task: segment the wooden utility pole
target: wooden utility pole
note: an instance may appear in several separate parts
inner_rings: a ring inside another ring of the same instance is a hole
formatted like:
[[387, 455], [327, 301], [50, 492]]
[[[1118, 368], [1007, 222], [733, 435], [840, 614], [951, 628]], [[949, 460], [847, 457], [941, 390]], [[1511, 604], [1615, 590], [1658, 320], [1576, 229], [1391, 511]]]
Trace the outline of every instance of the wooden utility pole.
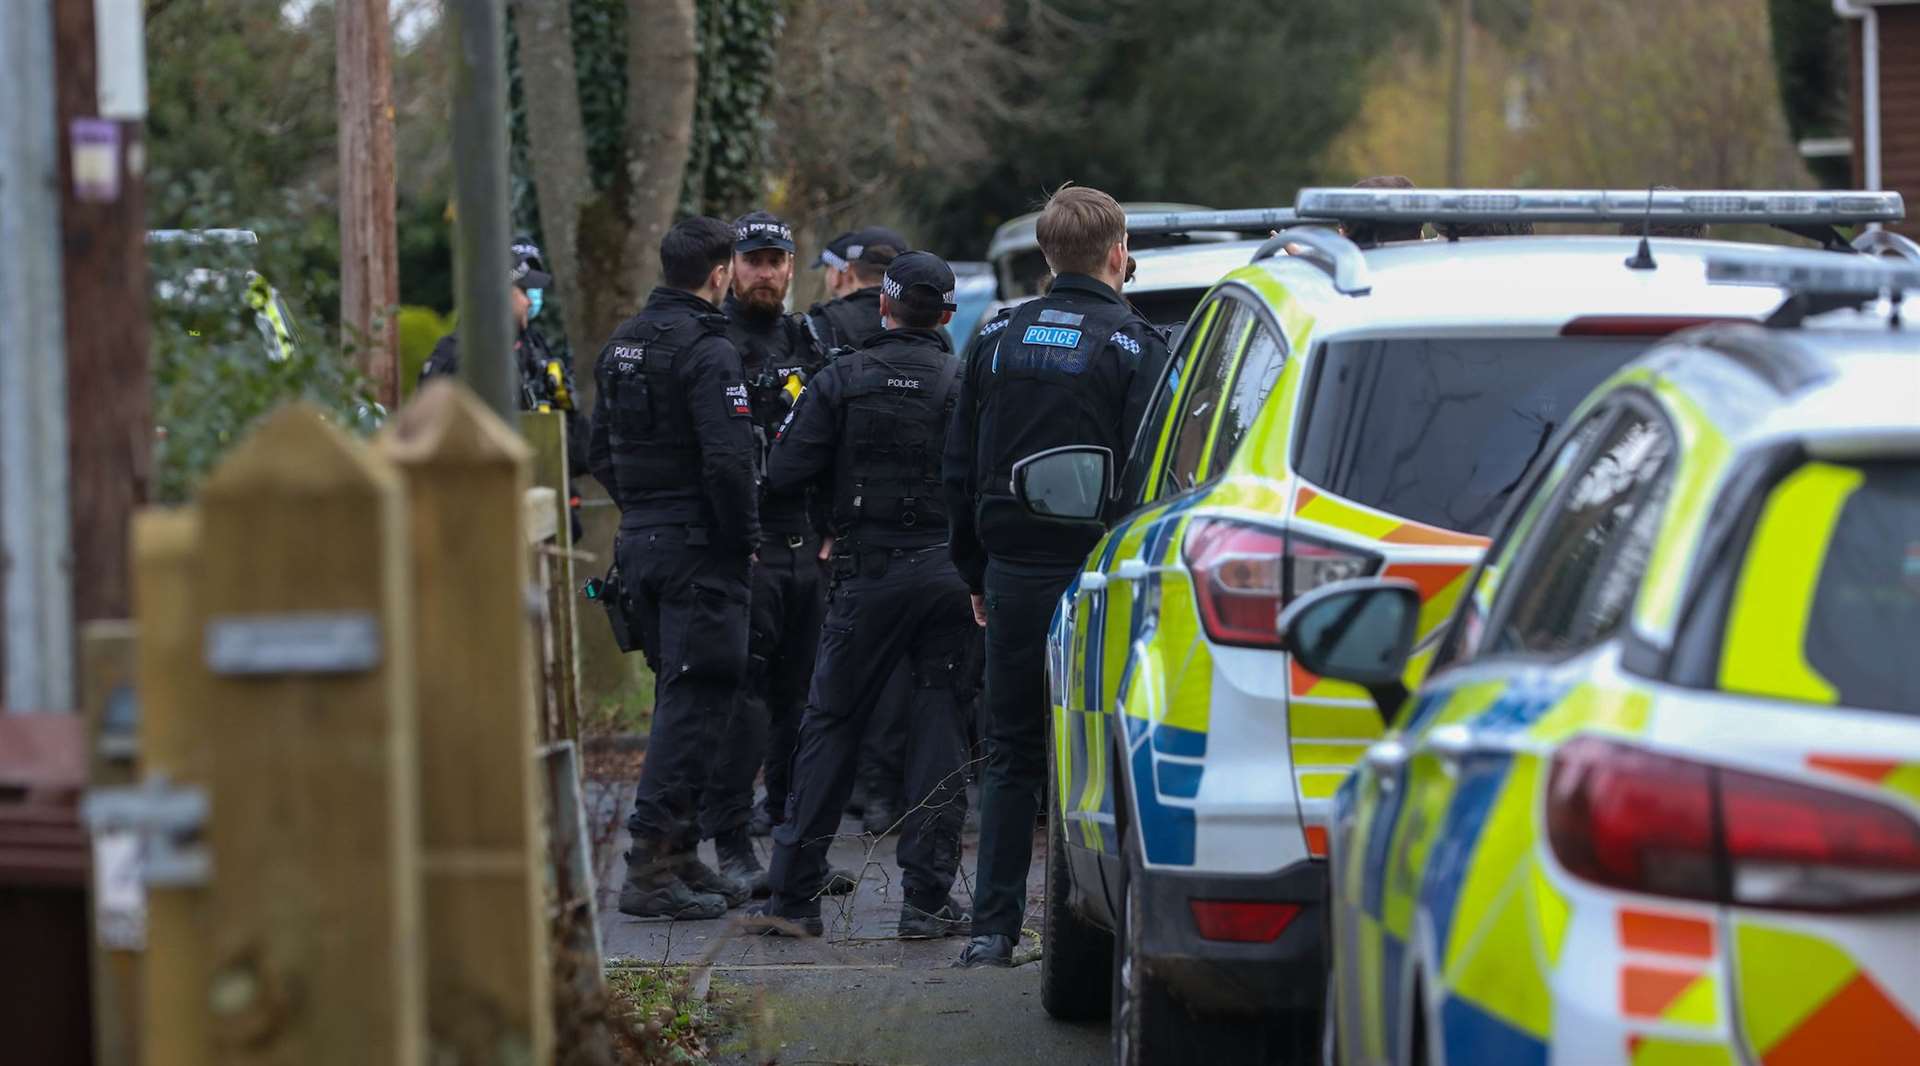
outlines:
[[390, 59], [391, 39], [387, 0], [337, 0], [336, 10], [341, 252], [341, 322], [347, 343], [355, 347], [356, 364], [374, 385], [378, 400], [392, 409], [399, 399], [398, 338], [395, 310], [398, 303], [395, 167]]
[[[129, 617], [129, 528], [134, 509], [146, 500], [153, 429], [148, 350], [149, 331], [141, 143], [145, 105], [141, 4], [114, 0], [92, 3], [68, 0], [27, 0], [53, 6], [67, 353], [67, 406], [74, 617], [76, 622]], [[98, 10], [111, 16], [95, 25]]]

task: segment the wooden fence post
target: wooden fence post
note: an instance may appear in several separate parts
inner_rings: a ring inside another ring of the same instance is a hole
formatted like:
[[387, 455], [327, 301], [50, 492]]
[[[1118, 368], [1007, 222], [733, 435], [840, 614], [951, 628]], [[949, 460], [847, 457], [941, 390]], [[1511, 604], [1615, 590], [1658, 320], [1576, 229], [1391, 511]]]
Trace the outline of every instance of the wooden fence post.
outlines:
[[571, 739], [578, 743], [580, 738], [579, 675], [579, 648], [577, 634], [577, 591], [572, 523], [570, 476], [565, 415], [557, 412], [525, 412], [520, 415], [520, 431], [532, 449], [532, 485], [555, 489], [556, 552], [550, 560], [549, 579], [545, 587], [554, 653], [545, 670], [552, 717], [559, 729], [544, 735], [545, 740]]
[[[147, 509], [136, 514], [133, 527], [133, 609], [139, 636], [134, 654], [139, 703], [138, 762], [141, 772], [189, 787], [205, 787], [211, 775], [208, 709], [203, 702], [206, 673], [195, 586], [200, 519], [193, 508]], [[143, 1066], [197, 1066], [211, 1059], [207, 1001], [211, 927], [205, 886], [147, 887], [147, 950], [139, 1005]]]
[[485, 1066], [552, 1061], [539, 775], [534, 756], [535, 708], [529, 570], [523, 511], [531, 452], [467, 387], [442, 379], [422, 389], [380, 438], [381, 449], [402, 472], [407, 492], [413, 566], [414, 623], [426, 926], [429, 1027], [435, 1061]]
[[[298, 403], [271, 414], [213, 473], [202, 491], [197, 613], [205, 620], [204, 743], [211, 748], [210, 817], [212, 953], [209, 983], [201, 992], [211, 1016], [212, 1062], [226, 1064], [416, 1066], [425, 1060], [414, 661], [405, 503], [399, 477], [385, 460], [326, 422], [314, 408]], [[493, 784], [475, 780], [476, 795]]]

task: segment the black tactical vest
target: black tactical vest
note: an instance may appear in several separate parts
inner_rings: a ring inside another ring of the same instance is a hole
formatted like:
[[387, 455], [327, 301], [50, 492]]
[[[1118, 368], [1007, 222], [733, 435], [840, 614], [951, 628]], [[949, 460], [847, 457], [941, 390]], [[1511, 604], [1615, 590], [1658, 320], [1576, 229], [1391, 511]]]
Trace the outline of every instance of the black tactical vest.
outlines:
[[[1124, 458], [1125, 442], [1113, 440], [1118, 414], [1117, 397], [1105, 397], [1085, 379], [1098, 359], [1115, 357], [1106, 351], [1110, 342], [1138, 345], [1119, 331], [1136, 316], [1127, 304], [1078, 304], [1070, 309], [1043, 298], [1015, 308], [1003, 325], [989, 323], [1000, 337], [981, 352], [988, 360], [978, 403], [986, 413], [978, 429], [984, 454], [993, 456], [994, 468], [982, 483], [985, 494], [1005, 494], [1013, 463], [1029, 455], [1060, 445], [1101, 444], [1114, 450], [1116, 463]], [[1014, 390], [1010, 402], [994, 403], [994, 396], [1004, 390]]]
[[948, 518], [941, 483], [942, 456], [962, 373], [962, 363], [938, 345], [890, 343], [843, 354], [836, 363], [842, 384], [840, 442], [837, 457], [832, 521], [836, 535], [856, 544], [869, 537], [871, 542], [895, 545], [911, 541], [940, 542], [947, 537]]
[[635, 493], [699, 487], [700, 456], [690, 414], [690, 403], [675, 371], [678, 363], [697, 342], [710, 335], [725, 336], [727, 319], [717, 314], [692, 314], [665, 308], [658, 315], [643, 312], [613, 336], [601, 358], [600, 386], [609, 412], [609, 439], [619, 498], [632, 499]]
[[808, 313], [809, 323], [823, 350], [828, 351], [844, 347], [858, 347], [885, 329], [879, 315], [878, 289], [869, 289], [813, 306]]

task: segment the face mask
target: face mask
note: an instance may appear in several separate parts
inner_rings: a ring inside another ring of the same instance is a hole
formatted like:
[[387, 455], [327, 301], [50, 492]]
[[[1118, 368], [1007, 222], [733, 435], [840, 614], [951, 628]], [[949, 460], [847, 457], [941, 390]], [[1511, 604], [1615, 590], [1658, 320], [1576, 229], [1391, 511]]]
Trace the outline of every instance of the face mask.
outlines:
[[543, 306], [543, 290], [538, 288], [525, 290], [529, 301], [528, 320], [531, 321], [539, 315]]

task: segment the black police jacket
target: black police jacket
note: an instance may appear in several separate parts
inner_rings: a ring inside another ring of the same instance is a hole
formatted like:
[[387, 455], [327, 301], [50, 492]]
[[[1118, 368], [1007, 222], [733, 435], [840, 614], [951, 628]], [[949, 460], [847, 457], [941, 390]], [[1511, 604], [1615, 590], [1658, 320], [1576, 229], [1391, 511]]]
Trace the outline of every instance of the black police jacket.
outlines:
[[[769, 315], [755, 311], [729, 293], [722, 307], [728, 319], [728, 335], [740, 357], [751, 403], [758, 460], [763, 467], [769, 447], [803, 387], [826, 362], [801, 314], [777, 313]], [[807, 535], [817, 523], [809, 510], [809, 493], [778, 493], [763, 484], [759, 502], [761, 527], [768, 534]]]
[[599, 391], [591, 422], [589, 468], [621, 506], [623, 529], [676, 524], [707, 529], [710, 542], [728, 552], [751, 553], [760, 543], [751, 406], [738, 355], [727, 337], [727, 321], [716, 307], [691, 292], [657, 286], [641, 312], [617, 327], [601, 353], [595, 370]]
[[955, 422], [947, 442], [943, 476], [952, 523], [951, 548], [957, 569], [976, 593], [982, 590], [987, 556], [1037, 564], [1077, 565], [1097, 540], [1097, 534], [1063, 534], [1059, 525], [1036, 521], [1011, 494], [1012, 467], [1021, 459], [1059, 446], [1094, 445], [1110, 448], [1116, 465], [1124, 463], [1152, 395], [1153, 382], [1168, 356], [1165, 338], [1107, 285], [1086, 275], [1062, 274], [1047, 295], [1002, 313], [983, 327], [970, 350]]
[[[574, 407], [574, 383], [570, 361], [553, 353], [543, 335], [535, 328], [520, 330], [514, 342], [514, 360], [519, 376], [518, 402], [521, 410], [557, 410], [564, 414], [565, 441], [571, 475], [576, 476], [586, 471], [588, 459], [587, 426]], [[458, 377], [461, 357], [457, 333], [449, 333], [439, 340], [422, 366], [417, 385], [437, 376]]]
[[844, 351], [814, 378], [782, 429], [769, 457], [768, 484], [786, 492], [808, 484], [818, 485], [832, 501], [832, 531], [843, 543], [865, 547], [929, 547], [947, 539], [949, 522], [941, 489], [941, 467], [946, 437], [958, 399], [961, 369], [942, 330], [905, 328], [883, 331], [858, 350]]
[[881, 288], [877, 285], [855, 291], [844, 297], [814, 305], [807, 313], [807, 321], [823, 353], [841, 348], [857, 348], [884, 330], [879, 308]]

